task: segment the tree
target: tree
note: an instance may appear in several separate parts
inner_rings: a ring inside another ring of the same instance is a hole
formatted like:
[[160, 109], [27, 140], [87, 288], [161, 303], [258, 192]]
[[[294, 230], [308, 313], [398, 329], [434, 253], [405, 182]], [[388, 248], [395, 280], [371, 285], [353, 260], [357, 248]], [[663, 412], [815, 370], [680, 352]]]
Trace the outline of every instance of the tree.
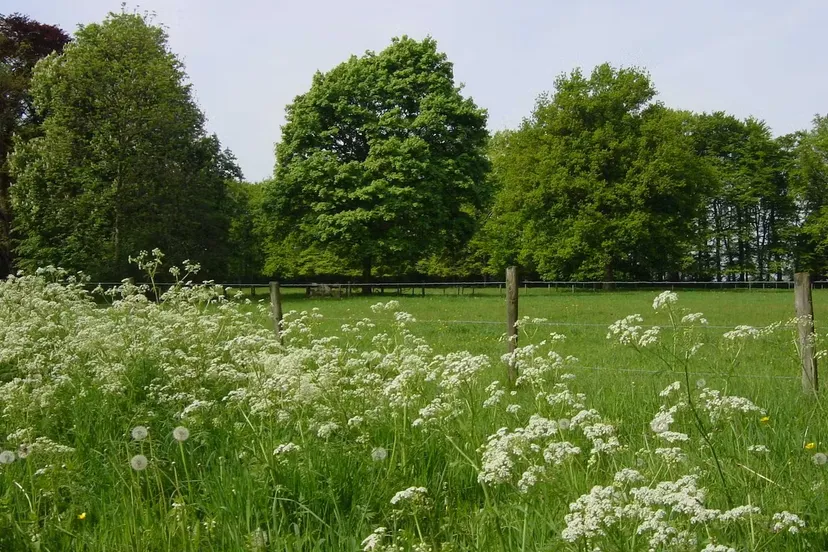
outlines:
[[494, 161], [495, 174], [502, 181], [493, 216], [487, 226], [490, 243], [496, 244], [491, 262], [496, 265], [517, 262], [547, 278], [577, 278], [614, 280], [620, 275], [631, 278], [673, 275], [687, 266], [693, 220], [700, 207], [704, 186], [704, 174], [687, 138], [689, 119], [686, 114], [669, 110], [653, 101], [656, 93], [647, 74], [635, 69], [615, 69], [606, 64], [597, 67], [588, 78], [578, 70], [557, 79], [553, 96], [541, 96], [531, 117], [509, 137], [506, 149]]
[[28, 139], [36, 135], [41, 121], [34, 109], [29, 89], [32, 72], [36, 63], [51, 53], [60, 51], [71, 40], [62, 30], [55, 26], [40, 23], [20, 14], [13, 14], [6, 16], [0, 14], [0, 164], [0, 279], [13, 270], [11, 239], [12, 215], [9, 191], [12, 183], [7, 160], [13, 149], [13, 137], [16, 133]]
[[800, 209], [799, 214], [799, 227], [796, 242], [796, 270], [807, 270], [820, 274], [828, 273], [828, 116], [817, 115], [814, 119], [812, 129], [800, 136], [796, 147], [797, 161], [795, 180], [795, 192]]
[[475, 230], [475, 210], [484, 202], [487, 162], [484, 152], [487, 137], [485, 112], [455, 86], [452, 65], [430, 37], [421, 42], [406, 37], [395, 39], [384, 51], [351, 58], [329, 72], [315, 74], [310, 90], [289, 104], [277, 155], [275, 177], [268, 189], [266, 207], [273, 221], [267, 268], [289, 272], [316, 271], [314, 266], [299, 266], [292, 259], [318, 258], [338, 263], [340, 271], [359, 270], [366, 281], [376, 272], [401, 273], [412, 269], [416, 262], [447, 249], [461, 249]]
[[264, 250], [262, 246], [265, 236], [265, 224], [262, 207], [263, 195], [263, 184], [242, 182], [231, 182], [228, 188], [228, 195], [230, 212], [230, 246], [229, 269], [228, 274], [240, 281], [246, 278], [257, 278], [261, 276], [264, 263]]
[[788, 167], [791, 155], [782, 140], [775, 140], [765, 122], [750, 118], [743, 121], [722, 112], [694, 116], [692, 138], [696, 152], [707, 165], [711, 177], [708, 201], [699, 223], [700, 237], [696, 254], [696, 269], [698, 278], [735, 278], [743, 281], [750, 277], [765, 279], [774, 271], [779, 275], [789, 262], [788, 243], [795, 210], [792, 197], [788, 190]]
[[241, 177], [232, 154], [222, 149], [217, 138], [204, 133], [204, 117], [195, 104], [181, 62], [168, 50], [166, 33], [140, 15], [111, 13], [104, 22], [79, 28], [75, 42], [66, 47], [62, 54], [49, 56], [38, 64], [32, 79], [32, 95], [37, 112], [43, 115], [43, 135], [19, 143], [11, 162], [17, 181], [11, 191], [20, 239], [17, 248], [24, 269], [50, 263], [83, 270], [97, 278], [121, 278], [128, 272], [128, 255], [158, 247], [175, 263], [187, 258], [200, 261], [208, 274], [222, 274], [228, 251], [227, 239], [229, 216], [225, 208], [227, 179]]

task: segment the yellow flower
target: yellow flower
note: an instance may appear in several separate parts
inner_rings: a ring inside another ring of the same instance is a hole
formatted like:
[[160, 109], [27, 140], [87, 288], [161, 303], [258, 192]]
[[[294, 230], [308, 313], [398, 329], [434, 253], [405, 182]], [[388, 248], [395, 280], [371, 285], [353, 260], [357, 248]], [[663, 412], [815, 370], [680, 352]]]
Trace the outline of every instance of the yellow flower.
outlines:
[[86, 517], [86, 512], [84, 512], [80, 514], [76, 517], [80, 520], [84, 520]]
[[768, 423], [770, 419], [769, 416], [765, 416], [761, 418], [760, 417], [760, 422], [764, 423]]
[[814, 442], [810, 442], [804, 445], [804, 447], [805, 449], [810, 450], [814, 449], [816, 445], [815, 444]]

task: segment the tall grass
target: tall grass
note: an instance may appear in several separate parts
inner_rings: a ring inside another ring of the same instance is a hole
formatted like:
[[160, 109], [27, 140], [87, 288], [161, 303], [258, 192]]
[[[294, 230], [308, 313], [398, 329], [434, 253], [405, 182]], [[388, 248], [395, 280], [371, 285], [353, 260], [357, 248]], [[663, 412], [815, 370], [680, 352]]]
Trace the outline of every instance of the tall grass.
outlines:
[[[502, 327], [426, 321], [458, 319], [498, 320], [499, 298], [425, 298], [377, 303], [360, 299], [309, 303], [288, 295], [284, 347], [277, 342], [267, 321], [268, 304], [226, 300], [212, 285], [178, 285], [157, 304], [128, 283], [111, 293], [106, 309], [65, 272], [49, 268], [36, 275], [8, 279], [0, 285], [0, 447], [7, 452], [0, 467], [0, 550], [689, 550], [818, 550], [826, 547], [828, 423], [821, 400], [800, 396], [791, 327], [768, 323], [790, 317], [765, 305], [742, 320], [721, 298], [777, 302], [777, 295], [662, 295], [654, 310], [652, 293], [542, 298], [522, 302], [521, 345], [513, 357], [500, 358]], [[514, 388], [504, 381], [506, 362], [517, 363], [521, 378]], [[718, 326], [753, 322], [758, 328], [729, 334]], [[714, 297], [704, 317], [683, 317]], [[548, 326], [548, 322], [577, 322], [596, 326]], [[642, 315], [618, 324], [631, 310]]]

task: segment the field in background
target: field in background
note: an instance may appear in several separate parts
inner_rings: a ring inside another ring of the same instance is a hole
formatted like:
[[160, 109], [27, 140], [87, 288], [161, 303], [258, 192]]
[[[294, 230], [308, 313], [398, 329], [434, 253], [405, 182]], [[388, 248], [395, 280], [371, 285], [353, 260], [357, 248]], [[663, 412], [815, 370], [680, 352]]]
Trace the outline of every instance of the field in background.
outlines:
[[[534, 325], [520, 335], [519, 345], [538, 342], [554, 331], [567, 337], [554, 347], [559, 354], [575, 356], [580, 362], [574, 370], [590, 393], [606, 394], [607, 406], [622, 406], [645, 395], [650, 398], [667, 384], [679, 378], [681, 374], [665, 369], [664, 363], [646, 350], [643, 355], [606, 337], [609, 324], [630, 314], [642, 314], [645, 325], [669, 326], [667, 315], [653, 313], [652, 302], [659, 291], [574, 292], [520, 288], [519, 317], [544, 318], [546, 322]], [[769, 336], [746, 342], [725, 340], [722, 335], [740, 325], [763, 327], [794, 318], [793, 291], [784, 290], [727, 291], [679, 291], [678, 309], [704, 314], [709, 323], [704, 332], [708, 340], [693, 363], [692, 373], [715, 387], [726, 387], [730, 393], [752, 397], [771, 406], [782, 398], [794, 405], [801, 402], [800, 367], [792, 331], [782, 327]], [[368, 296], [356, 295], [340, 299], [328, 297], [307, 297], [303, 288], [282, 288], [283, 312], [317, 309], [324, 316], [318, 328], [319, 335], [338, 335], [340, 326], [364, 318], [392, 321], [394, 316], [373, 313], [370, 307], [378, 302], [399, 301], [400, 310], [412, 314], [417, 320], [409, 326], [414, 333], [425, 338], [437, 352], [446, 353], [460, 350], [489, 355], [493, 360], [494, 378], [502, 369], [505, 382], [505, 365], [497, 361], [505, 351], [505, 295], [496, 289], [465, 290], [462, 296], [455, 289], [439, 290], [429, 289], [423, 298], [419, 288], [398, 295], [394, 289]], [[814, 290], [813, 297], [817, 333], [828, 323], [828, 290]], [[255, 300], [266, 301], [267, 288], [259, 288]]]

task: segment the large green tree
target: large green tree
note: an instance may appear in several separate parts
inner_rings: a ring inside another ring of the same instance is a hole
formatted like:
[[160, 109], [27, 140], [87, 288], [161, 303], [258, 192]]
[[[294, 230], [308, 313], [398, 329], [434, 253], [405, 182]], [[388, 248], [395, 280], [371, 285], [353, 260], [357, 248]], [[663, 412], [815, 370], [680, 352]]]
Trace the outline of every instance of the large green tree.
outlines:
[[168, 50], [166, 33], [139, 14], [112, 14], [102, 23], [79, 27], [75, 40], [62, 54], [49, 56], [36, 66], [31, 87], [34, 105], [43, 118], [43, 135], [18, 144], [11, 164], [17, 180], [11, 190], [20, 240], [17, 247], [24, 268], [51, 263], [84, 270], [98, 278], [120, 278], [128, 272], [127, 257], [143, 249], [161, 248], [175, 262], [187, 257], [201, 262], [210, 274], [221, 274], [227, 259], [229, 214], [225, 207], [227, 179], [241, 177], [231, 154], [221, 148], [217, 138], [204, 133], [204, 117], [195, 104], [181, 62]]
[[823, 275], [828, 274], [828, 116], [818, 116], [814, 119], [812, 128], [798, 137], [798, 143], [796, 147], [797, 163], [795, 170], [795, 191], [799, 207], [798, 233], [796, 243], [796, 270], [808, 270]]
[[689, 114], [668, 110], [654, 100], [656, 93], [648, 75], [636, 69], [616, 69], [604, 63], [587, 76], [578, 70], [558, 78], [552, 96], [541, 96], [531, 117], [516, 131], [510, 134], [494, 159], [495, 175], [501, 182], [493, 215], [484, 233], [491, 246], [491, 265], [499, 270], [506, 264], [518, 263], [544, 277], [601, 279], [665, 277], [678, 272], [687, 266], [694, 218], [701, 207], [706, 178], [687, 136], [690, 124]]
[[734, 279], [745, 280], [749, 278], [765, 279], [774, 273], [778, 276], [790, 264], [789, 249], [790, 231], [795, 213], [793, 197], [789, 192], [789, 170], [791, 150], [782, 139], [774, 139], [767, 124], [752, 118], [743, 121], [722, 112], [694, 116], [692, 139], [697, 154], [707, 166], [710, 184], [706, 207], [699, 220], [694, 268], [698, 278]]
[[296, 98], [287, 109], [287, 118], [278, 147], [275, 178], [268, 187], [266, 207], [273, 221], [267, 267], [272, 271], [284, 272], [359, 271], [366, 280], [378, 272], [401, 273], [411, 269], [416, 262], [446, 250], [460, 250], [475, 230], [476, 211], [486, 197], [486, 114], [455, 85], [452, 65], [430, 37], [420, 42], [403, 36], [378, 54], [371, 52], [350, 59], [326, 73], [315, 74], [310, 91]]
[[7, 160], [13, 149], [13, 137], [17, 134], [25, 138], [30, 138], [38, 133], [41, 120], [34, 109], [29, 89], [33, 68], [39, 60], [56, 51], [61, 51], [70, 39], [61, 29], [55, 26], [40, 23], [20, 14], [0, 15], [0, 278], [11, 272], [13, 265], [11, 238], [12, 215], [10, 197], [11, 177]]

